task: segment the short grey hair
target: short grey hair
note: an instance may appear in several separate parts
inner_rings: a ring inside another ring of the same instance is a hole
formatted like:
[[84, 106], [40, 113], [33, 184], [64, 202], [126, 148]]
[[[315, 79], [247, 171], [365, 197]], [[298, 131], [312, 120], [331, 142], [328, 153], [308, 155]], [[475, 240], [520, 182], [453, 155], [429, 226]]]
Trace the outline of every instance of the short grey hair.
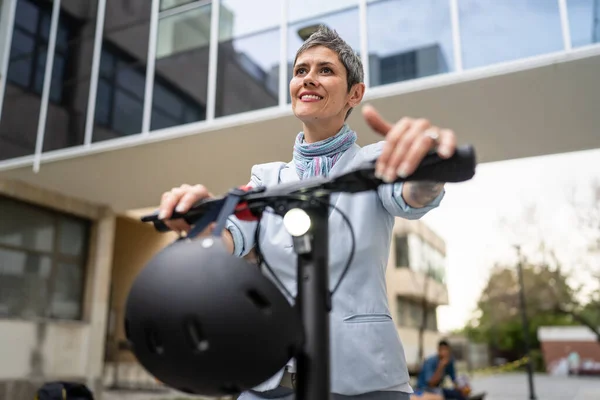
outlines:
[[[320, 25], [318, 29], [306, 40], [298, 50], [295, 57], [294, 64], [295, 65], [299, 56], [304, 52], [309, 49], [316, 46], [323, 46], [335, 52], [338, 56], [340, 61], [345, 67], [347, 74], [347, 89], [349, 93], [354, 84], [363, 83], [364, 79], [364, 71], [362, 61], [350, 45], [343, 40], [336, 31], [324, 25]], [[352, 111], [351, 107], [345, 116], [346, 120]]]

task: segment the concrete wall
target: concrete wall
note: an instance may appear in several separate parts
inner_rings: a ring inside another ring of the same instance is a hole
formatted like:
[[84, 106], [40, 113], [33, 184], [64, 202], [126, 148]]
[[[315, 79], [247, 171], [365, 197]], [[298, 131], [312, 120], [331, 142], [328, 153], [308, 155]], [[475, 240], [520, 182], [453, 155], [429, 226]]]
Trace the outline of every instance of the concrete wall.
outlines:
[[18, 182], [0, 180], [0, 194], [46, 207], [93, 220], [84, 292], [83, 317], [81, 321], [59, 321], [47, 319], [32, 320], [0, 319], [0, 400], [33, 399], [33, 391], [44, 382], [59, 379], [65, 379], [85, 382], [93, 391], [98, 392], [101, 384], [105, 344], [106, 319], [108, 308], [108, 293], [112, 261], [112, 254], [115, 224], [115, 217], [107, 208], [63, 196], [58, 193], [43, 190]]

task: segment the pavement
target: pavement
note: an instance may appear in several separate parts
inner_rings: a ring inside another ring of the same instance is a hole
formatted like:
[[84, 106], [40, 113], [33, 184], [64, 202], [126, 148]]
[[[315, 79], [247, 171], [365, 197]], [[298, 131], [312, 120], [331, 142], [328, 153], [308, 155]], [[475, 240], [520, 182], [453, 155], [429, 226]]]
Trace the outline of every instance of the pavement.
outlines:
[[[536, 374], [534, 378], [534, 390], [536, 395], [535, 400], [600, 400], [600, 377], [567, 377]], [[483, 377], [476, 377], [472, 379], [473, 393], [488, 392], [484, 400], [530, 400], [527, 375], [520, 373], [502, 374]], [[211, 400], [203, 397], [192, 397], [179, 392], [169, 390], [160, 392], [118, 391], [105, 391], [101, 400]], [[231, 400], [224, 397], [220, 400]]]
[[[552, 376], [539, 374], [535, 374], [533, 381], [534, 392], [536, 396], [535, 400], [600, 400], [600, 377], [582, 377]], [[472, 380], [472, 384], [474, 393], [485, 391], [487, 395], [484, 400], [529, 400], [528, 378], [526, 374], [522, 373], [516, 373], [512, 374], [502, 374], [485, 377], [477, 377]]]

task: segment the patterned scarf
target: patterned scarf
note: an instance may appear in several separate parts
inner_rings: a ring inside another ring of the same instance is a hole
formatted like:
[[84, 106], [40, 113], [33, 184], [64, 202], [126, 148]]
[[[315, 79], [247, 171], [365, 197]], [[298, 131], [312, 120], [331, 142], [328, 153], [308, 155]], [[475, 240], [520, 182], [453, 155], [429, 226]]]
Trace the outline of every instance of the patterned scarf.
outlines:
[[318, 142], [312, 143], [304, 143], [304, 133], [301, 132], [297, 135], [294, 147], [293, 158], [298, 176], [302, 179], [315, 176], [327, 176], [331, 169], [339, 159], [343, 153], [355, 143], [357, 139], [357, 134], [345, 124], [341, 130], [334, 136]]

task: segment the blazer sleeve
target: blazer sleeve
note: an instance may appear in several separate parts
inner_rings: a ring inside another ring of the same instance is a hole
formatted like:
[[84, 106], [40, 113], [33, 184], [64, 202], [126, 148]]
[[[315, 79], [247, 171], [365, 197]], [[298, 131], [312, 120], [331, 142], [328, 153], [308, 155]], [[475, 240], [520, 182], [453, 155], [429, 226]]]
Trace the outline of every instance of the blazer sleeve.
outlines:
[[[257, 222], [243, 221], [234, 216], [230, 216], [226, 223], [226, 227], [230, 232], [232, 236], [234, 244], [234, 256], [242, 257], [248, 254], [255, 244], [255, 234], [257, 227]], [[260, 187], [265, 185], [265, 180], [273, 175], [271, 181], [277, 182], [281, 167], [285, 163], [268, 163], [266, 164], [259, 164], [252, 167], [251, 174], [251, 178], [248, 186], [255, 188]]]
[[[393, 216], [413, 220], [419, 219], [432, 210], [439, 206], [445, 194], [445, 189], [427, 206], [420, 208], [415, 208], [408, 205], [402, 197], [402, 189], [404, 183], [400, 183], [380, 185], [378, 189], [378, 195], [385, 209]], [[364, 159], [373, 159], [379, 156], [382, 152], [384, 141], [380, 142], [364, 147], [365, 152]]]

